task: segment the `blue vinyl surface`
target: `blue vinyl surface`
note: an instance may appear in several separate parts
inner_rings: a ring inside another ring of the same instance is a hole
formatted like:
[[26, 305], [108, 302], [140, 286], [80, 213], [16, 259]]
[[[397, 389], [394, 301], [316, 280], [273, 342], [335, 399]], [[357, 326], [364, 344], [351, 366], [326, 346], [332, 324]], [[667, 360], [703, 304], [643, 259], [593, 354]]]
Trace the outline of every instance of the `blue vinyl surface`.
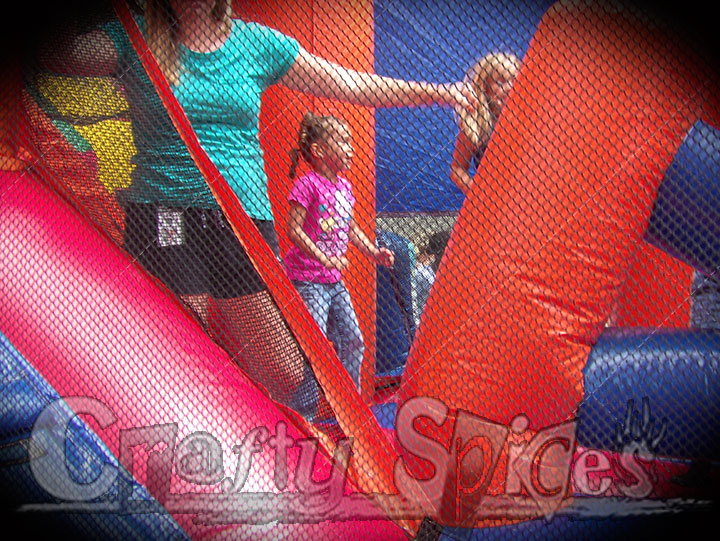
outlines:
[[720, 459], [720, 332], [677, 329], [635, 329], [607, 328], [593, 348], [584, 371], [585, 397], [579, 411], [578, 444], [592, 448], [611, 449], [615, 448], [618, 423], [625, 423], [628, 401], [632, 400], [636, 412], [641, 413], [643, 401], [647, 402], [647, 407], [657, 430], [664, 421], [665, 433], [654, 448], [657, 455], [681, 458]]
[[[0, 482], [3, 487], [2, 505], [5, 516], [22, 533], [29, 535], [47, 532], [71, 534], [78, 538], [143, 539], [186, 539], [186, 533], [157, 501], [120, 466], [116, 458], [87, 424], [76, 417], [63, 432], [63, 425], [47, 426], [43, 434], [44, 441], [65, 449], [64, 463], [67, 473], [74, 482], [86, 486], [95, 481], [104, 470], [116, 473], [115, 481], [106, 493], [95, 499], [85, 502], [59, 500], [44, 490], [48, 485], [38, 481], [29, 461], [33, 428], [40, 414], [60, 398], [57, 393], [45, 380], [17, 351], [4, 335], [0, 333]], [[113, 508], [119, 501], [120, 485], [143, 510], [138, 513], [122, 507]], [[84, 504], [87, 510], [71, 510], [73, 504]], [[72, 415], [67, 405], [63, 405], [66, 412]]]
[[707, 275], [716, 277], [720, 269], [720, 131], [699, 120], [688, 133], [668, 169], [659, 188], [654, 209], [649, 222], [646, 237], [648, 241]]

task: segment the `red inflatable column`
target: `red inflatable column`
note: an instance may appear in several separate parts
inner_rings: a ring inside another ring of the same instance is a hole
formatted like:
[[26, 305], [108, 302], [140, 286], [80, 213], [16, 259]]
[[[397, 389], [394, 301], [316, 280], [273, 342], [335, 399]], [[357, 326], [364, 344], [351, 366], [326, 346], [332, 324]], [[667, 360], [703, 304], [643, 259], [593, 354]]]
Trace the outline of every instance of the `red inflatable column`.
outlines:
[[[573, 420], [583, 395], [583, 368], [591, 348], [608, 320], [633, 257], [641, 243], [660, 181], [685, 135], [703, 111], [708, 88], [694, 58], [668, 29], [628, 11], [594, 2], [554, 4], [541, 21], [457, 221], [405, 370], [401, 393], [403, 403], [414, 397], [435, 397], [448, 406], [508, 427], [517, 415], [526, 415], [530, 432]], [[505, 479], [498, 469], [494, 488], [502, 492]], [[465, 461], [462, 474], [471, 474], [472, 462]]]

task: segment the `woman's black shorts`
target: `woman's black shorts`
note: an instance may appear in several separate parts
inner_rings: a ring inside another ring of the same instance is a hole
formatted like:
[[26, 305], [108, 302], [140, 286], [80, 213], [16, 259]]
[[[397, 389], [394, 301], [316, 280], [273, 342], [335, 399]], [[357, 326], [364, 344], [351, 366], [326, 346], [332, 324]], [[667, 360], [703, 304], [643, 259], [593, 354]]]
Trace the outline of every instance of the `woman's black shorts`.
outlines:
[[[235, 236], [232, 229], [219, 209], [182, 208], [165, 207], [153, 204], [124, 203], [126, 213], [124, 243], [126, 250], [142, 264], [146, 270], [158, 277], [166, 286], [178, 295], [194, 295], [209, 294], [217, 298], [230, 298], [248, 295], [265, 290], [266, 286], [254, 268], [244, 249]], [[279, 246], [273, 220], [253, 220], [256, 226], [274, 253], [279, 259]]]

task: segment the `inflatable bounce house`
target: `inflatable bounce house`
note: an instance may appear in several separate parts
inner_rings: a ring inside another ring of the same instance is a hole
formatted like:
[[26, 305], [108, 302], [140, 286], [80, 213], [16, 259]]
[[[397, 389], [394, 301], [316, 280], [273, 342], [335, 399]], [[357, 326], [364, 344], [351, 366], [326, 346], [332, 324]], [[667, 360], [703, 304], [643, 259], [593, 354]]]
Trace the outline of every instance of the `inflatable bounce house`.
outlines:
[[[720, 77], [702, 17], [684, 17], [658, 6], [588, 0], [509, 2], [378, 0], [165, 1], [118, 2], [49, 8], [36, 27], [25, 27], [5, 56], [0, 91], [0, 473], [3, 483], [3, 518], [26, 534], [66, 532], [79, 538], [391, 539], [616, 539], [713, 524], [720, 479]], [[293, 151], [311, 136], [310, 159], [329, 164], [335, 142], [299, 128], [306, 112], [341, 119], [353, 142], [339, 173], [352, 188], [352, 215], [339, 188], [318, 205], [320, 231], [310, 237], [313, 196], [299, 203], [296, 183], [313, 165], [301, 159], [292, 177]], [[306, 278], [318, 291], [347, 291], [354, 310], [334, 297], [300, 295], [305, 286], [290, 279], [290, 255], [304, 237], [305, 262], [328, 269], [348, 239], [340, 223], [352, 224], [342, 280]], [[474, 83], [476, 61], [492, 52], [513, 55], [512, 78]], [[451, 173], [459, 155], [466, 155], [468, 183], [460, 189]], [[359, 382], [348, 371], [349, 351], [363, 355]], [[403, 81], [423, 81], [413, 101], [391, 94], [408, 91]], [[438, 251], [428, 239], [442, 229], [450, 238]], [[393, 252], [392, 266], [376, 265], [383, 247]], [[302, 237], [289, 219], [303, 209]], [[363, 341], [347, 329], [355, 319]], [[364, 103], [355, 84], [374, 97]], [[502, 101], [492, 88], [506, 84]]]

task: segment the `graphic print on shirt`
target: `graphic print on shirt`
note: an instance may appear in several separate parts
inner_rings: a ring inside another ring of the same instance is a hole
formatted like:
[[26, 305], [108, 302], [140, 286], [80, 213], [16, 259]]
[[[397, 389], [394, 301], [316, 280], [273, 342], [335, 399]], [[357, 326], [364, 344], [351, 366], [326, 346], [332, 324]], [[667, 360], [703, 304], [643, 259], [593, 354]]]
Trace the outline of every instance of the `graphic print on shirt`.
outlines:
[[347, 248], [349, 240], [349, 227], [352, 211], [352, 207], [346, 195], [343, 191], [339, 190], [334, 195], [334, 206], [332, 207], [323, 204], [319, 205], [319, 223], [321, 231], [317, 241], [318, 248], [326, 254], [332, 256], [343, 256]]

